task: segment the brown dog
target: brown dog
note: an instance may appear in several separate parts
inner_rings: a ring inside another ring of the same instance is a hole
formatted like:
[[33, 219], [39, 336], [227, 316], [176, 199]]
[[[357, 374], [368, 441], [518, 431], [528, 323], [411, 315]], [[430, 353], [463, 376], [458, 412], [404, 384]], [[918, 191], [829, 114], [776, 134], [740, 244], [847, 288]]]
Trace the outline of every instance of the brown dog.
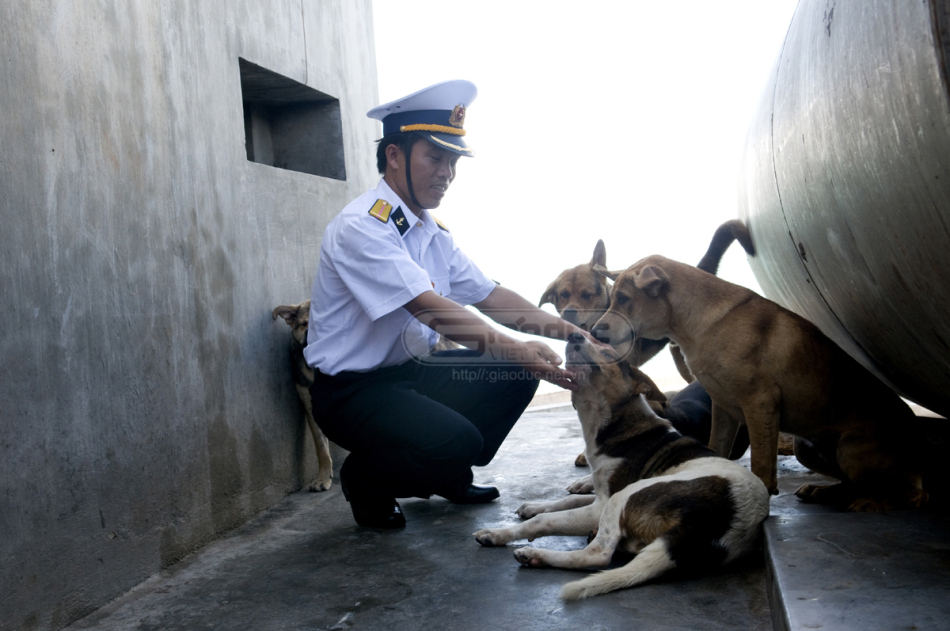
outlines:
[[652, 338], [669, 337], [680, 346], [693, 373], [710, 394], [714, 402], [710, 446], [720, 454], [728, 454], [739, 423], [747, 424], [752, 450], [752, 470], [773, 494], [777, 493], [776, 451], [780, 429], [796, 436], [795, 453], [804, 466], [843, 481], [825, 488], [806, 484], [796, 492], [804, 501], [849, 502], [851, 511], [886, 510], [893, 507], [915, 507], [927, 502], [919, 467], [910, 454], [907, 426], [915, 421], [912, 411], [897, 395], [833, 343], [810, 322], [751, 291], [692, 267], [660, 256], [650, 256], [621, 272], [603, 272], [614, 280], [610, 308], [591, 333], [608, 341], [622, 356], [640, 335]]
[[329, 450], [329, 442], [317, 425], [313, 416], [309, 389], [313, 382], [314, 376], [313, 369], [307, 364], [302, 351], [306, 347], [309, 321], [310, 299], [298, 305], [284, 305], [276, 307], [271, 314], [273, 318], [282, 317], [292, 329], [290, 352], [291, 370], [296, 389], [304, 408], [306, 420], [314, 440], [318, 462], [318, 476], [309, 486], [309, 491], [325, 491], [330, 488], [332, 481], [332, 461]]

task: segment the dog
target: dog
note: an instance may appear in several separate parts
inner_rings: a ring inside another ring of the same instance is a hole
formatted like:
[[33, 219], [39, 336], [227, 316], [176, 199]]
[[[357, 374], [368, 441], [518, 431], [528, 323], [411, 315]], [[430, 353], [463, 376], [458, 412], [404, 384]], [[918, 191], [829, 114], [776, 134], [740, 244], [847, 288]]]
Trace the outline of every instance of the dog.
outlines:
[[532, 567], [549, 566], [574, 569], [608, 566], [617, 547], [637, 555], [622, 567], [601, 572], [563, 586], [561, 598], [575, 600], [643, 583], [674, 568], [705, 569], [733, 561], [754, 548], [759, 540], [760, 526], [769, 513], [769, 494], [763, 483], [743, 466], [719, 456], [693, 439], [679, 434], [668, 421], [654, 414], [643, 396], [643, 374], [611, 349], [595, 346], [576, 333], [568, 340], [567, 365], [578, 374], [579, 389], [572, 393], [585, 439], [587, 456], [594, 473], [595, 496], [572, 496], [556, 502], [524, 504], [517, 512], [525, 521], [512, 527], [478, 530], [473, 536], [482, 546], [499, 546], [518, 539], [552, 535], [582, 535], [597, 531], [584, 550], [565, 551], [520, 547], [513, 554], [520, 564]]
[[332, 460], [329, 450], [329, 442], [317, 425], [313, 416], [310, 388], [314, 379], [313, 369], [306, 362], [303, 351], [307, 344], [311, 300], [307, 300], [298, 305], [284, 305], [276, 307], [271, 314], [273, 319], [280, 317], [291, 327], [290, 358], [292, 376], [296, 390], [304, 408], [306, 421], [314, 441], [318, 463], [317, 477], [308, 487], [311, 492], [329, 491], [332, 483]]
[[780, 430], [795, 435], [794, 454], [804, 466], [842, 481], [830, 486], [802, 485], [795, 494], [804, 501], [841, 504], [853, 511], [879, 511], [923, 505], [928, 498], [910, 443], [915, 416], [908, 406], [890, 389], [837, 346], [809, 321], [752, 291], [685, 264], [657, 255], [643, 259], [622, 272], [600, 271], [613, 280], [610, 307], [591, 332], [625, 354], [640, 336], [672, 339], [680, 346], [690, 369], [713, 398], [710, 447], [720, 454], [728, 454], [740, 423], [747, 426], [752, 448], [751, 468], [772, 494], [777, 494], [777, 448]]
[[[596, 268], [606, 269], [606, 249], [603, 240], [597, 240], [591, 261], [563, 271], [551, 282], [542, 295], [538, 305], [553, 304], [560, 317], [588, 332], [610, 306], [610, 285], [606, 276], [597, 272]], [[699, 440], [705, 444], [709, 437], [711, 412], [711, 399], [700, 385], [696, 384], [685, 388], [668, 400], [666, 395], [656, 388], [654, 393], [647, 393], [647, 399], [656, 412], [671, 421], [678, 430]], [[711, 274], [716, 274], [723, 256], [733, 242], [738, 241], [749, 255], [754, 254], [751, 238], [744, 224], [737, 220], [730, 220], [719, 226], [697, 267]], [[632, 355], [625, 359], [634, 365], [640, 366], [658, 353], [670, 341], [638, 338]], [[679, 347], [672, 343], [670, 351], [679, 373], [687, 384], [692, 384], [696, 378], [690, 373]], [[594, 489], [590, 477], [583, 477], [567, 487], [570, 493], [589, 493]], [[731, 457], [739, 458], [747, 446], [747, 437], [743, 435], [738, 439]], [[587, 466], [586, 456], [582, 452], [575, 460], [575, 466]]]
[[[585, 331], [589, 331], [593, 325], [606, 311], [609, 306], [609, 283], [606, 277], [594, 271], [595, 266], [606, 267], [606, 249], [603, 240], [597, 240], [591, 261], [563, 271], [551, 282], [542, 295], [538, 307], [551, 303], [560, 317]], [[637, 356], [638, 366], [653, 357], [667, 344], [668, 340], [657, 341], [640, 339]], [[567, 489], [572, 493], [590, 493], [593, 489], [592, 480], [587, 476], [571, 484]], [[667, 397], [654, 385], [647, 399], [655, 402], [655, 406], [660, 407], [667, 403]], [[585, 453], [580, 453], [575, 460], [575, 465], [579, 467], [588, 466]]]
[[[591, 261], [563, 271], [550, 284], [543, 293], [538, 305], [553, 304], [559, 316], [584, 331], [590, 331], [593, 325], [608, 309], [610, 302], [609, 294], [610, 286], [607, 279], [595, 271], [595, 267], [606, 268], [606, 250], [603, 240], [597, 240]], [[642, 365], [658, 353], [668, 344], [669, 340], [653, 340], [639, 338], [628, 361], [636, 366]]]

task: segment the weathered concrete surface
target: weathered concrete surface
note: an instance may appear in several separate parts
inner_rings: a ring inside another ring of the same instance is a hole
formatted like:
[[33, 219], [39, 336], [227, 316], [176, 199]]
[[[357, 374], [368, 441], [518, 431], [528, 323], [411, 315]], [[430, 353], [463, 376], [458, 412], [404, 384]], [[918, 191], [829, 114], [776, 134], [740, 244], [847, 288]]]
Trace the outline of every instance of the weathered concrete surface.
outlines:
[[[289, 328], [269, 317], [272, 307], [308, 297], [322, 230], [331, 216], [376, 180], [372, 143], [379, 130], [364, 114], [377, 100], [370, 1], [216, 0], [197, 2], [83, 2], [0, 2], [0, 294], [4, 331], [0, 345], [0, 629], [51, 629], [77, 619], [300, 487], [315, 473], [315, 463], [286, 362]], [[247, 162], [245, 155], [239, 56], [340, 99], [347, 181], [315, 177]]]
[[802, 484], [832, 484], [834, 480], [806, 470], [793, 456], [781, 456], [779, 460], [779, 495], [772, 499], [769, 518], [764, 525], [769, 601], [775, 631], [824, 628], [845, 631], [871, 631], [895, 629], [946, 629], [950, 606], [946, 598], [950, 585], [950, 516], [947, 504], [932, 493], [932, 501], [924, 509], [883, 514], [855, 514], [822, 505], [800, 503], [793, 493]]
[[947, 595], [950, 589], [950, 517], [929, 511], [901, 511], [889, 514], [798, 514], [770, 518], [767, 527], [771, 602], [776, 631], [823, 628], [844, 631], [868, 631], [884, 629], [946, 630], [950, 611]]
[[[718, 630], [767, 631], [771, 626], [761, 552], [709, 576], [669, 576], [651, 584], [565, 605], [557, 596], [561, 585], [584, 574], [576, 571], [521, 568], [511, 553], [526, 540], [501, 548], [481, 548], [470, 534], [482, 527], [517, 521], [514, 510], [526, 500], [563, 497], [567, 484], [588, 471], [572, 464], [583, 445], [575, 412], [569, 405], [524, 414], [489, 467], [476, 470], [476, 482], [498, 484], [502, 498], [484, 506], [455, 506], [441, 499], [401, 501], [409, 523], [404, 531], [386, 532], [357, 527], [338, 488], [324, 494], [296, 493], [249, 523], [69, 628], [102, 631], [170, 629], [260, 630], [377, 629], [414, 631], [418, 629], [507, 630], [591, 629]], [[538, 538], [532, 545], [572, 550], [587, 545], [583, 537]]]

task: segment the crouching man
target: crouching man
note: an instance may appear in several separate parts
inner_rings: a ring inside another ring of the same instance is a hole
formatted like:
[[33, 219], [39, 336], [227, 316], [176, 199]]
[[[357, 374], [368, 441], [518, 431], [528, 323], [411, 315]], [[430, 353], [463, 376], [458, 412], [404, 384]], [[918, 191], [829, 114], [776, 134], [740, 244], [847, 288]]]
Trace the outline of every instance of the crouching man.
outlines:
[[[428, 211], [438, 207], [455, 177], [458, 159], [473, 154], [463, 140], [465, 111], [477, 95], [475, 85], [466, 81], [448, 81], [372, 109], [367, 116], [383, 121], [383, 137], [376, 148], [380, 183], [345, 207], [325, 230], [312, 297], [306, 360], [316, 371], [311, 393], [315, 418], [328, 438], [351, 452], [340, 469], [341, 485], [359, 526], [399, 529], [406, 522], [396, 498], [440, 496], [459, 504], [489, 503], [500, 495], [495, 487], [473, 484], [472, 465], [487, 465], [535, 393], [540, 378], [573, 390], [572, 373], [559, 368], [562, 359], [543, 342], [516, 340], [463, 307], [470, 304], [500, 325], [564, 340], [572, 333], [588, 334], [539, 308], [512, 291], [490, 280], [456, 245], [452, 235]], [[442, 334], [468, 348], [430, 353]]]

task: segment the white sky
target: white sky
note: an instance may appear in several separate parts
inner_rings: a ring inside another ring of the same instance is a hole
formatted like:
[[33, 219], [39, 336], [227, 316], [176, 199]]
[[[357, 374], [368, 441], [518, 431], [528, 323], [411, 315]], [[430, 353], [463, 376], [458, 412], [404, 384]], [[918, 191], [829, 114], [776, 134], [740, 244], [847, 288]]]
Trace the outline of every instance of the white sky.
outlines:
[[[450, 228], [461, 247], [491, 277], [535, 302], [560, 271], [590, 260], [596, 240], [604, 239], [610, 269], [623, 269], [651, 253], [697, 264], [719, 224], [737, 216], [737, 175], [746, 134], [798, 0], [756, 0], [657, 2], [634, 1], [584, 2], [493, 0], [459, 3], [412, 0], [374, 0], [379, 101], [384, 103], [445, 79], [469, 79], [477, 85], [480, 94], [466, 112], [466, 142], [476, 150], [476, 158], [461, 158], [456, 180], [435, 214]], [[720, 266], [720, 277], [760, 291], [740, 246], [734, 243]], [[665, 351], [644, 368], [663, 387], [675, 387], [676, 369]], [[557, 387], [543, 383], [540, 392], [554, 392]], [[551, 343], [563, 355], [563, 343]]]

